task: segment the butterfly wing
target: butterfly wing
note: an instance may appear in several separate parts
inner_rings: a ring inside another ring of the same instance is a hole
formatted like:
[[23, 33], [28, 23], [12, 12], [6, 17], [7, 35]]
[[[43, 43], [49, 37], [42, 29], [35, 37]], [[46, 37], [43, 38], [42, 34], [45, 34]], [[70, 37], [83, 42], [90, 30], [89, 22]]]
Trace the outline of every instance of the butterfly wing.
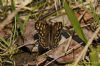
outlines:
[[51, 39], [50, 47], [53, 48], [57, 46], [59, 41], [61, 40], [61, 34], [62, 26], [62, 22], [58, 22], [54, 23], [54, 25], [52, 27], [52, 32], [50, 40]]
[[35, 29], [37, 30], [39, 37], [39, 42], [38, 40], [39, 44], [40, 45], [44, 48], [48, 48], [49, 47], [48, 44], [49, 36], [48, 38], [49, 32], [49, 25], [45, 22], [36, 22], [35, 25]]

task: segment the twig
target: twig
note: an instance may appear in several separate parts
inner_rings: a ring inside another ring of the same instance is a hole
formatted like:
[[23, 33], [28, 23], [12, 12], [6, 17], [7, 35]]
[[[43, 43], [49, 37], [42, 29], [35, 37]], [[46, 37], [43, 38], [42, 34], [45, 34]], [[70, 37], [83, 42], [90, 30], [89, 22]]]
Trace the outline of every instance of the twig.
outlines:
[[77, 66], [77, 65], [81, 58], [84, 58], [85, 55], [89, 46], [90, 46], [93, 40], [100, 30], [100, 26], [99, 26], [91, 38], [87, 43], [80, 55], [76, 60], [74, 64], [72, 65], [76, 66]]
[[36, 43], [36, 39], [35, 41], [33, 41], [29, 43], [24, 44], [18, 47], [19, 48], [24, 47], [22, 46], [32, 45]]
[[[57, 58], [51, 61], [45, 65], [43, 66], [47, 66], [58, 59], [70, 53], [75, 49], [79, 48], [80, 46], [81, 45], [76, 45], [76, 46], [72, 48], [67, 51], [68, 48], [71, 41], [72, 37], [70, 36], [69, 40], [67, 44], [68, 44], [65, 49], [66, 52]], [[67, 48], [67, 49], [66, 50], [66, 48]]]
[[11, 21], [16, 14], [23, 8], [32, 1], [27, 1], [29, 2], [24, 3], [18, 6], [22, 7], [20, 8], [16, 8], [16, 10], [14, 11], [9, 15], [7, 17], [4, 21], [0, 23], [0, 30], [1, 30], [7, 25], [11, 23], [13, 21]]

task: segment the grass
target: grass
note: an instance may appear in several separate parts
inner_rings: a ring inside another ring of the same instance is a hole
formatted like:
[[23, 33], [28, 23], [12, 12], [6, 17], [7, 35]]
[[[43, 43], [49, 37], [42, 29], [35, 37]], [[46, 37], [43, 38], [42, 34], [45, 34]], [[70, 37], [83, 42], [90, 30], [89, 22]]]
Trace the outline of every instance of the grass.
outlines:
[[[23, 14], [27, 14], [24, 16], [25, 18], [22, 23], [20, 19], [20, 14], [18, 13], [20, 10], [16, 13], [15, 13], [12, 15], [11, 16], [7, 21], [6, 19], [6, 18], [2, 21], [0, 26], [2, 27], [0, 29], [3, 30], [4, 28], [4, 26], [9, 25], [7, 22], [8, 21], [12, 21], [13, 22], [8, 22], [12, 24], [12, 27], [10, 31], [10, 35], [8, 39], [7, 37], [7, 39], [1, 36], [0, 37], [0, 65], [3, 66], [4, 63], [9, 63], [13, 65], [15, 65], [15, 61], [13, 60], [14, 56], [14, 54], [18, 53], [18, 49], [19, 51], [17, 44], [16, 46], [16, 42], [17, 38], [21, 35], [19, 34], [20, 32], [22, 36], [24, 33], [25, 28], [28, 23], [28, 22], [31, 16], [32, 17], [37, 21], [38, 21], [38, 20], [42, 14], [46, 13], [44, 12], [49, 12], [47, 11], [43, 12], [45, 13], [40, 13], [38, 12], [40, 8], [41, 9], [47, 6], [52, 6], [51, 5], [52, 3], [48, 5], [47, 4], [49, 3], [47, 2], [41, 2], [43, 3], [39, 3], [31, 7], [25, 6], [22, 7], [24, 11], [25, 7], [27, 8], [23, 13]], [[75, 66], [79, 65], [79, 63], [84, 65], [87, 66], [99, 66], [100, 64], [98, 57], [98, 54], [100, 54], [100, 46], [97, 46], [97, 48], [95, 48], [91, 45], [93, 40], [94, 40], [96, 35], [99, 33], [100, 29], [100, 27], [97, 26], [100, 26], [100, 19], [99, 21], [100, 16], [96, 13], [94, 6], [93, 8], [91, 1], [89, 4], [89, 9], [87, 9], [92, 15], [94, 20], [93, 25], [95, 25], [91, 27], [95, 27], [95, 31], [92, 37], [90, 37], [92, 38], [88, 40], [85, 35], [82, 28], [81, 29], [80, 23], [77, 18], [74, 12], [70, 7], [68, 2], [66, 0], [62, 0], [65, 12], [73, 27], [78, 36], [85, 42], [85, 45], [83, 50], [80, 55], [76, 60], [76, 61], [72, 63]], [[15, 5], [15, 0], [11, 0], [11, 4], [10, 9], [11, 7], [11, 12], [17, 11], [16, 4]], [[0, 0], [0, 10], [2, 10], [2, 8], [7, 8], [8, 6], [6, 2], [6, 5], [3, 5], [4, 1], [2, 0]], [[85, 59], [84, 61], [86, 53], [88, 52], [88, 48], [90, 48], [89, 50], [92, 52], [89, 52], [89, 56], [90, 58], [88, 63]], [[58, 12], [50, 15], [50, 16], [55, 15], [56, 15], [60, 12], [55, 11]], [[7, 14], [9, 12], [5, 9], [3, 9], [7, 11], [2, 12]], [[86, 10], [86, 7], [81, 3], [84, 3], [80, 0], [80, 2], [85, 8]], [[82, 59], [83, 61], [83, 62], [81, 61], [80, 63], [81, 58], [84, 58]], [[28, 10], [28, 11], [28, 13], [26, 13], [27, 10]], [[8, 15], [3, 15], [6, 16], [10, 16]], [[20, 29], [19, 31], [17, 30]], [[29, 2], [28, 4], [30, 4]], [[44, 19], [46, 19], [45, 17]], [[31, 9], [29, 10], [28, 9]], [[2, 23], [3, 22], [5, 23]]]
[[[98, 55], [98, 51], [96, 51], [96, 49], [94, 47], [90, 47], [91, 46], [90, 44], [91, 44], [93, 40], [95, 37], [91, 37], [91, 38], [94, 38], [92, 39], [91, 42], [87, 40], [87, 38], [85, 36], [81, 27], [81, 28], [78, 19], [76, 17], [74, 13], [71, 8], [68, 6], [68, 2], [66, 0], [63, 0], [64, 1], [64, 8], [65, 8], [66, 13], [72, 25], [73, 25], [73, 27], [79, 37], [82, 39], [84, 42], [87, 43], [85, 47], [88, 47], [83, 49], [83, 52], [81, 52], [81, 54], [78, 59], [75, 61], [75, 63], [73, 64], [73, 66], [77, 66], [79, 61], [80, 61], [81, 58], [86, 58], [82, 56], [85, 56], [86, 53], [89, 47], [91, 48], [91, 52], [90, 52], [90, 63], [89, 66], [99, 66], [100, 65], [100, 62], [99, 63], [98, 56], [97, 55]], [[95, 10], [90, 2], [91, 10], [94, 17], [95, 23], [96, 25], [99, 25], [100, 24], [100, 21], [98, 16], [96, 16], [97, 14], [95, 13]], [[99, 29], [100, 27], [98, 29], [98, 33], [100, 31], [100, 29]], [[90, 43], [87, 43], [87, 42], [90, 42]], [[97, 33], [96, 35], [99, 34]], [[86, 66], [88, 66], [87, 64]], [[90, 45], [90, 46], [89, 45]]]
[[70, 21], [73, 26], [74, 29], [80, 38], [86, 43], [87, 41], [87, 39], [84, 34], [82, 28], [81, 28], [78, 20], [71, 8], [69, 7], [67, 2], [68, 1], [64, 0], [64, 7], [67, 15]]

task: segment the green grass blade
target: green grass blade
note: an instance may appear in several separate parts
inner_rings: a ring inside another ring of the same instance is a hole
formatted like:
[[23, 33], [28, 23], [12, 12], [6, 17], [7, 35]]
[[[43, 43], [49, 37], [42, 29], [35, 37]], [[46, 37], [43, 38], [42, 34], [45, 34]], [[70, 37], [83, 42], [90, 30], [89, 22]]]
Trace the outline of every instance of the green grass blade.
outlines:
[[4, 38], [0, 36], [0, 40], [3, 41], [6, 46], [9, 46], [9, 44]]
[[92, 50], [90, 54], [90, 58], [91, 64], [93, 66], [99, 66], [100, 64], [98, 57], [98, 53], [97, 49], [92, 48]]
[[79, 37], [80, 37], [86, 44], [87, 40], [82, 30], [82, 28], [81, 28], [78, 20], [74, 13], [74, 12], [69, 6], [66, 0], [64, 0], [64, 6], [65, 12], [66, 12], [69, 19], [75, 30]]
[[25, 19], [23, 24], [22, 22], [20, 26], [21, 34], [25, 33], [24, 32], [25, 28], [29, 21], [30, 13], [28, 16], [25, 16]]
[[90, 2], [90, 8], [92, 12], [93, 17], [95, 21], [96, 26], [97, 25], [100, 25], [100, 21], [99, 17], [96, 13], [95, 7], [94, 9], [92, 2], [91, 4]]
[[13, 0], [11, 0], [11, 6], [12, 10], [15, 10], [15, 1]]
[[0, 0], [0, 7], [4, 7], [3, 6], [2, 0]]

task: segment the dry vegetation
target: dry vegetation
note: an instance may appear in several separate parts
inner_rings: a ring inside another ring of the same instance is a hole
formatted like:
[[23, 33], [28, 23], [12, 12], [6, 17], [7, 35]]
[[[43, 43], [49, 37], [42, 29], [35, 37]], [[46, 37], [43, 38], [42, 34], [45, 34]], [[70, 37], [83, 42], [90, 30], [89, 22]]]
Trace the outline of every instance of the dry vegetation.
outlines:
[[[98, 0], [73, 0], [0, 0], [0, 66], [100, 66], [100, 1]], [[50, 43], [53, 44], [57, 43], [56, 42], [55, 36], [56, 34], [59, 35], [61, 36], [61, 40], [59, 41], [57, 40], [59, 43], [56, 48], [55, 46], [53, 45], [53, 48], [48, 49], [41, 46], [39, 46], [43, 44], [39, 43], [40, 38], [44, 40], [44, 43], [48, 46], [50, 46], [49, 43], [50, 45], [49, 39], [53, 41]], [[48, 28], [46, 28], [41, 29], [43, 27], [40, 26], [39, 27], [40, 29], [38, 30], [37, 30], [35, 26], [37, 23], [42, 24]], [[38, 32], [43, 32], [41, 31], [45, 32], [42, 37], [41, 37], [41, 33]], [[51, 36], [50, 36], [44, 35], [47, 33], [48, 31]], [[57, 25], [60, 21], [62, 24], [61, 26], [58, 25]], [[51, 29], [51, 26], [48, 24], [54, 24]], [[46, 36], [45, 41], [44, 38], [45, 36]], [[57, 28], [60, 29], [60, 30], [57, 30]], [[53, 33], [56, 32], [56, 33], [57, 34]], [[55, 42], [55, 43], [51, 43], [53, 42]], [[52, 31], [51, 33], [50, 30]]]

